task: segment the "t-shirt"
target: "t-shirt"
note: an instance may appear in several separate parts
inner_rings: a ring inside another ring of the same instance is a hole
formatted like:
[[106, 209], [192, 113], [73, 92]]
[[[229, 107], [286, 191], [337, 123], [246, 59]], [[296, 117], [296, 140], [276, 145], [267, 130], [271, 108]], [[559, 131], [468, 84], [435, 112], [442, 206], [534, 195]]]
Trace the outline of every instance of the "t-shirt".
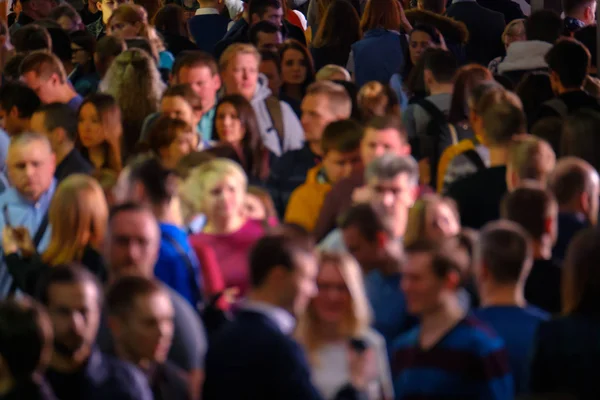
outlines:
[[533, 305], [543, 310], [552, 314], [558, 314], [561, 310], [561, 268], [552, 260], [536, 259], [533, 264], [525, 285], [525, 298], [529, 304]]
[[514, 380], [516, 393], [521, 394], [527, 392], [527, 379], [529, 372], [529, 358], [532, 354], [535, 335], [540, 322], [549, 320], [550, 316], [549, 314], [533, 306], [528, 306], [524, 308], [513, 306], [490, 306], [473, 311], [474, 316], [491, 326], [499, 336], [503, 339], [508, 352], [510, 365]]

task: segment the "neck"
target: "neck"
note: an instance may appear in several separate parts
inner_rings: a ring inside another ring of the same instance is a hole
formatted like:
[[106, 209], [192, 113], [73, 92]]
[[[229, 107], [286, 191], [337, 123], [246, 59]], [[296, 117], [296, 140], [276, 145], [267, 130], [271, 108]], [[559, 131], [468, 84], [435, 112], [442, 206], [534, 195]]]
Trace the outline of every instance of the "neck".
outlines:
[[101, 168], [104, 165], [105, 161], [105, 152], [103, 144], [94, 147], [88, 148], [88, 156], [93, 166], [97, 169]]
[[506, 165], [508, 156], [508, 151], [506, 147], [494, 146], [489, 146], [490, 162], [490, 167], [494, 167]]
[[249, 295], [247, 297], [249, 301], [263, 303], [277, 307], [284, 308], [280, 303], [277, 295], [273, 291], [266, 287], [262, 287], [258, 288], [253, 288]]
[[56, 371], [64, 373], [71, 373], [76, 371], [80, 369], [88, 359], [91, 354], [91, 347], [84, 347], [78, 351], [71, 357], [64, 356], [57, 351], [53, 351], [50, 363], [50, 368]]
[[56, 161], [57, 165], [61, 163], [74, 148], [74, 144], [70, 142], [68, 143], [64, 143], [55, 149]]
[[77, 94], [73, 88], [67, 83], [66, 83], [56, 89], [58, 90], [57, 91], [56, 102], [63, 103], [67, 103], [74, 98]]
[[216, 103], [216, 97], [213, 97], [209, 99], [205, 99], [205, 102], [202, 103], [202, 111], [203, 115], [207, 113], [213, 108], [215, 107]]
[[167, 204], [155, 205], [151, 206], [153, 212], [159, 222], [179, 226], [183, 226], [182, 219], [177, 211], [173, 200]]
[[432, 334], [446, 332], [465, 316], [465, 311], [459, 304], [456, 295], [452, 295], [439, 307], [436, 310], [421, 316], [421, 329], [422, 333]]
[[400, 245], [393, 246], [389, 246], [385, 251], [385, 256], [380, 264], [375, 267], [385, 276], [391, 276], [400, 273], [401, 266], [402, 262], [402, 250]]
[[302, 85], [296, 84], [286, 84], [284, 87], [284, 92], [290, 97], [296, 99], [302, 99]]
[[566, 93], [582, 91], [583, 89], [583, 87], [582, 86], [578, 87], [567, 88], [561, 85], [560, 85], [558, 89], [558, 94], [561, 95]]
[[322, 151], [321, 145], [319, 141], [310, 141], [309, 140], [308, 145], [311, 151], [312, 152], [317, 155], [319, 156], [323, 156]]
[[586, 215], [585, 211], [581, 209], [581, 208], [578, 204], [574, 204], [578, 202], [574, 200], [573, 204], [568, 203], [560, 205], [559, 208], [559, 212], [562, 213], [574, 214], [581, 215]]
[[526, 304], [523, 292], [523, 286], [521, 283], [513, 284], [497, 284], [490, 282], [480, 291], [481, 305], [483, 307], [498, 306], [511, 306], [524, 307]]
[[208, 233], [219, 234], [226, 234], [235, 232], [241, 228], [246, 221], [246, 219], [240, 215], [233, 215], [235, 216], [216, 218], [210, 218], [207, 222], [204, 231]]
[[140, 368], [143, 372], [147, 372], [153, 364], [153, 361], [148, 359], [138, 357], [138, 356], [127, 350], [127, 346], [125, 346], [119, 342], [115, 342], [115, 352], [118, 358], [122, 360], [126, 361]]
[[552, 243], [545, 234], [540, 240], [533, 241], [533, 251], [534, 259], [540, 259], [547, 260], [551, 258]]
[[429, 89], [429, 91], [430, 95], [445, 94], [451, 94], [453, 91], [453, 84], [451, 83], [440, 83], [436, 84], [430, 84]]

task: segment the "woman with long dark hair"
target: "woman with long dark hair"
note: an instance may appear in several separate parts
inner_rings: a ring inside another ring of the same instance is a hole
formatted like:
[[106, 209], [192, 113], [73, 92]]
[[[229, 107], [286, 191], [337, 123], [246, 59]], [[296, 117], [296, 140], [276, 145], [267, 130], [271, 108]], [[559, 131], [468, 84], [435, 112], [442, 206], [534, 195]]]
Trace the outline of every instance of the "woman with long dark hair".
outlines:
[[284, 42], [280, 50], [282, 83], [281, 94], [290, 99], [297, 102], [301, 102], [306, 92], [307, 87], [315, 81], [315, 72], [312, 58], [306, 47], [296, 40], [290, 39]]

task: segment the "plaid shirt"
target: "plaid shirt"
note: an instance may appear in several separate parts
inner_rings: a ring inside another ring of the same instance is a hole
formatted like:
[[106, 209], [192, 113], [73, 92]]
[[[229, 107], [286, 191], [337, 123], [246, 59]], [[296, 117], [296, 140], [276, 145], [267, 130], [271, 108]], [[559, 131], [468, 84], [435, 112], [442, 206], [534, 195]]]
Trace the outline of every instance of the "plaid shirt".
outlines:
[[105, 26], [102, 20], [102, 17], [101, 17], [89, 25], [85, 26], [87, 30], [98, 39], [102, 36], [104, 36], [106, 32], [105, 31]]

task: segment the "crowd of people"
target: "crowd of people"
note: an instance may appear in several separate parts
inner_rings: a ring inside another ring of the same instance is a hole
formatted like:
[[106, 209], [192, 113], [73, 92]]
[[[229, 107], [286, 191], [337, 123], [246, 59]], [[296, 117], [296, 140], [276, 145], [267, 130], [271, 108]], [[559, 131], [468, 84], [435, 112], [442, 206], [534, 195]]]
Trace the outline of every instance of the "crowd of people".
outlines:
[[0, 400], [222, 400], [599, 399], [600, 389], [595, 383], [600, 318], [600, 232], [596, 229], [600, 206], [600, 83], [597, 74], [596, 1], [564, 0], [554, 9], [532, 10], [528, 0], [194, 0], [13, 0], [7, 22], [0, 22], [0, 255]]

